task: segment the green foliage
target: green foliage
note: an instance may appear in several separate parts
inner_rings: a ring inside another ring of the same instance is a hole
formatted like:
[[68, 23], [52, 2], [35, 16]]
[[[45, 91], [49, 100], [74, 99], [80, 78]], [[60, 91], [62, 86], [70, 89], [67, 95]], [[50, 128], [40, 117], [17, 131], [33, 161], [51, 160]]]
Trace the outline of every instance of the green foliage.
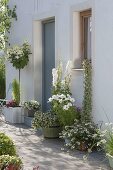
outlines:
[[105, 151], [111, 155], [112, 157], [113, 155], [113, 133], [112, 136], [110, 136], [107, 140], [105, 148]]
[[0, 133], [0, 155], [8, 155], [12, 156], [16, 155], [16, 151], [15, 146], [12, 140], [7, 136], [3, 133]]
[[5, 47], [5, 42], [8, 42], [8, 39], [7, 32], [8, 34], [11, 27], [12, 19], [16, 19], [17, 21], [16, 10], [16, 6], [13, 7], [13, 9], [10, 9], [8, 5], [9, 1], [10, 0], [0, 0], [0, 49], [4, 49]]
[[1, 156], [0, 157], [0, 168], [3, 169], [8, 168], [8, 166], [13, 165], [16, 169], [20, 169], [22, 166], [22, 161], [19, 157], [15, 156], [3, 155]]
[[5, 98], [5, 91], [6, 89], [5, 90], [6, 85], [5, 82], [6, 84], [5, 79], [5, 67], [4, 60], [0, 58], [0, 98], [3, 99]]
[[12, 91], [13, 99], [17, 104], [18, 106], [20, 102], [20, 86], [17, 80], [15, 79], [14, 78], [12, 85]]
[[7, 58], [10, 62], [11, 63], [13, 64], [13, 68], [14, 67], [17, 69], [22, 69], [28, 64], [29, 60], [29, 56], [31, 53], [30, 47], [28, 43], [26, 42], [21, 45], [23, 46], [13, 46], [13, 47], [8, 49], [7, 52]]
[[73, 125], [75, 119], [79, 119], [79, 116], [77, 111], [75, 107], [73, 106], [71, 107], [67, 110], [63, 110], [63, 109], [59, 107], [58, 111], [57, 112], [59, 118], [60, 124], [62, 127], [69, 126]]
[[40, 127], [44, 128], [51, 127], [55, 127], [59, 126], [59, 121], [57, 115], [52, 113], [53, 112], [49, 112], [43, 113], [41, 111], [37, 111], [34, 116], [32, 123], [32, 126], [36, 129], [40, 128]]
[[[84, 121], [80, 122], [76, 120], [75, 121], [75, 122], [73, 126], [66, 126], [64, 130], [62, 132], [60, 137], [64, 139], [67, 139], [68, 141], [67, 145], [66, 146], [70, 147], [72, 149], [81, 149], [81, 144], [85, 144], [84, 145], [87, 151], [87, 149], [90, 149], [91, 150], [95, 148], [95, 149], [97, 148], [97, 144], [101, 139], [100, 132], [96, 125], [94, 123], [88, 122], [87, 123]], [[98, 147], [100, 147], [99, 145]]]
[[83, 64], [84, 74], [84, 95], [83, 104], [82, 119], [86, 121], [91, 121], [92, 104], [92, 69], [91, 64], [89, 60], [84, 60]]

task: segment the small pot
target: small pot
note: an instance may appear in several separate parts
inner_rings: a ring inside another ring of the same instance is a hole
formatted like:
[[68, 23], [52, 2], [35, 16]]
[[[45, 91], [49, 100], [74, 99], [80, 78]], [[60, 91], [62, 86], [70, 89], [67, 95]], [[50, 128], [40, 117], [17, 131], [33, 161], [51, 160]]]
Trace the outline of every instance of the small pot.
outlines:
[[113, 168], [113, 156], [112, 156], [109, 154], [107, 154], [107, 155], [109, 162], [111, 168]]
[[59, 138], [59, 133], [61, 132], [61, 128], [59, 127], [50, 127], [48, 128], [42, 128], [43, 134], [45, 138]]
[[87, 151], [88, 148], [86, 143], [84, 142], [80, 142], [80, 145], [78, 149], [81, 151]]
[[37, 110], [33, 109], [32, 110], [28, 110], [28, 117], [34, 117], [34, 115]]
[[5, 170], [20, 170], [20, 168], [18, 166], [11, 164], [9, 166], [8, 164], [8, 168], [7, 166]]

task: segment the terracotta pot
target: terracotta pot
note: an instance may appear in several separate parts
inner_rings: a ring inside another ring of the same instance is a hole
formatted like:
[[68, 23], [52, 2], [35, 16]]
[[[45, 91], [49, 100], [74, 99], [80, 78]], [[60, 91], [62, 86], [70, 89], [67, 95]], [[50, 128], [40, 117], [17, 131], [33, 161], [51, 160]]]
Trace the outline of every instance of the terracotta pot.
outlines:
[[11, 165], [13, 164], [9, 165], [8, 168], [7, 166], [5, 170], [19, 170], [19, 167], [15, 165]]
[[88, 147], [87, 149], [87, 144], [85, 142], [81, 142], [79, 148], [80, 151], [87, 151]]

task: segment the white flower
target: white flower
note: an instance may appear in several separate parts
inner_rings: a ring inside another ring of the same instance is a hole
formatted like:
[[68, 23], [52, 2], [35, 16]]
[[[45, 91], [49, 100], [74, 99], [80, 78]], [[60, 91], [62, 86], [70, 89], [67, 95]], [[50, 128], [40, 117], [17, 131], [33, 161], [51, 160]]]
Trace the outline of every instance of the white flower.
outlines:
[[67, 106], [70, 107], [72, 106], [72, 103], [68, 103]]
[[48, 100], [48, 102], [52, 102], [53, 99], [50, 97]]
[[70, 108], [66, 105], [64, 105], [63, 108], [63, 110], [68, 110]]
[[58, 76], [57, 69], [53, 68], [52, 70], [53, 80], [53, 86], [56, 87]]
[[59, 102], [62, 103], [64, 101], [61, 99], [59, 99]]
[[67, 75], [71, 74], [72, 62], [70, 60], [67, 62], [65, 75]]

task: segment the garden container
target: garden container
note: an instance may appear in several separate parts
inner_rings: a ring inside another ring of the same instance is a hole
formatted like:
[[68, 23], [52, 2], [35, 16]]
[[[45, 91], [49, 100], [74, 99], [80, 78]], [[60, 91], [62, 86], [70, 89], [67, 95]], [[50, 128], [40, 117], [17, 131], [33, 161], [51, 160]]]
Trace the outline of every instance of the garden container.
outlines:
[[109, 162], [111, 168], [113, 168], [113, 156], [112, 156], [108, 154], [107, 155]]
[[3, 113], [5, 118], [5, 122], [6, 121], [10, 123], [24, 123], [24, 118], [23, 114], [22, 109], [21, 107], [4, 107], [3, 109]]
[[61, 128], [59, 127], [51, 127], [49, 128], [44, 128], [42, 129], [44, 137], [47, 138], [58, 138], [59, 136], [60, 131], [61, 133]]

